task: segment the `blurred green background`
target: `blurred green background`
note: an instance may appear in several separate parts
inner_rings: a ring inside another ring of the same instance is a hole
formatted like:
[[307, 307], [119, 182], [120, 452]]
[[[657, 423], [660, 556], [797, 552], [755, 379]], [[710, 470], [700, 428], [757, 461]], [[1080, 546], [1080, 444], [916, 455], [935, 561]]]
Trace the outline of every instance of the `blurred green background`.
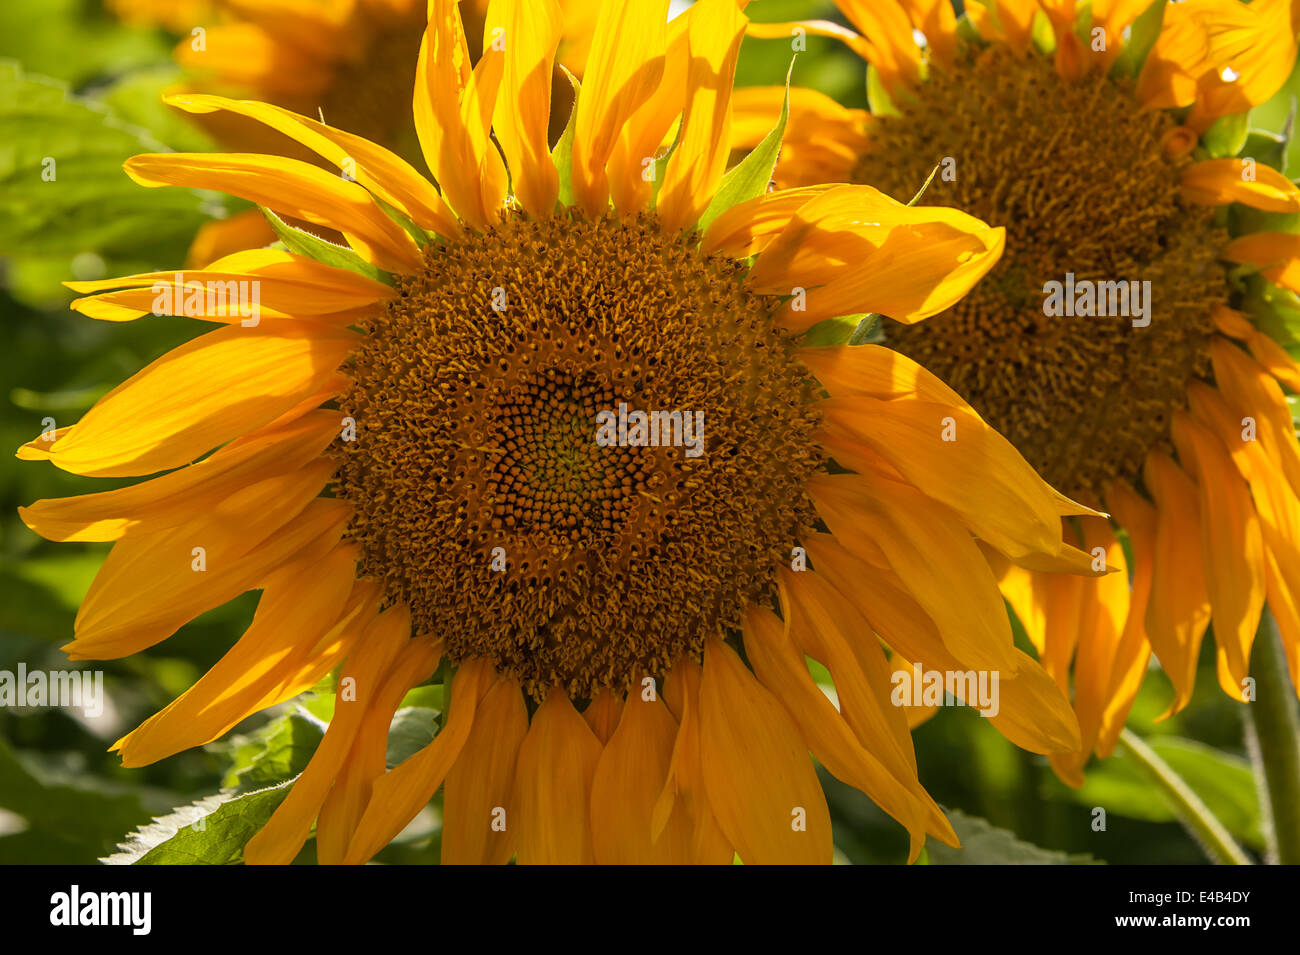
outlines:
[[[158, 27], [125, 25], [93, 0], [6, 0], [0, 7], [0, 382], [0, 438], [9, 450], [39, 434], [48, 416], [60, 426], [72, 423], [102, 394], [153, 359], [201, 331], [194, 321], [164, 317], [114, 325], [72, 314], [62, 281], [179, 266], [200, 223], [229, 211], [221, 196], [137, 188], [121, 172], [121, 162], [138, 151], [213, 149], [202, 134], [158, 102], [159, 91], [179, 77], [170, 52], [178, 37]], [[109, 702], [99, 719], [83, 718], [76, 710], [0, 708], [0, 863], [89, 863], [109, 854], [135, 829], [179, 809], [179, 814], [135, 840], [129, 857], [148, 861], [236, 861], [251, 820], [267, 814], [284, 794], [274, 787], [300, 771], [330, 713], [329, 688], [239, 726], [231, 738], [139, 770], [123, 770], [106, 747], [190, 686], [231, 645], [251, 618], [256, 597], [248, 595], [202, 617], [151, 651], [102, 664]], [[1017, 750], [967, 708], [943, 708], [915, 733], [921, 780], [947, 809], [969, 848], [963, 853], [931, 849], [927, 861], [948, 864], [1006, 861], [1145, 863], [1199, 863], [1207, 860], [1157, 791], [1121, 756], [1091, 770], [1086, 788], [1076, 793], [1057, 782], [1042, 758]], [[67, 668], [60, 646], [71, 638], [76, 609], [108, 545], [47, 543], [23, 527], [14, 511], [36, 499], [108, 489], [114, 482], [77, 478], [46, 464], [21, 463], [7, 452], [0, 459], [0, 670]], [[1158, 674], [1148, 680], [1130, 722], [1187, 780], [1247, 849], [1261, 851], [1259, 800], [1242, 744], [1241, 710], [1216, 689], [1208, 638], [1198, 693], [1187, 711], [1157, 726], [1150, 721], [1168, 705], [1169, 684]], [[906, 834], [860, 794], [825, 776], [840, 857], [850, 862], [902, 862], [906, 856]], [[821, 89], [848, 105], [866, 105], [863, 65], [835, 43], [813, 37], [795, 65], [794, 82]], [[390, 759], [399, 759], [426, 741], [436, 719], [438, 688], [430, 686], [408, 697], [394, 730]], [[739, 70], [739, 83], [768, 85], [782, 82], [790, 57], [788, 42], [747, 41]], [[436, 803], [379, 857], [390, 862], [436, 862], [439, 854]], [[840, 18], [832, 5], [802, 0], [763, 0], [748, 11], [760, 20]], [[202, 800], [202, 811], [221, 806], [202, 831], [183, 826], [200, 812], [184, 809]], [[41, 158], [57, 156], [58, 181], [40, 181]], [[1094, 832], [1092, 808], [1107, 809], [1107, 829]]]

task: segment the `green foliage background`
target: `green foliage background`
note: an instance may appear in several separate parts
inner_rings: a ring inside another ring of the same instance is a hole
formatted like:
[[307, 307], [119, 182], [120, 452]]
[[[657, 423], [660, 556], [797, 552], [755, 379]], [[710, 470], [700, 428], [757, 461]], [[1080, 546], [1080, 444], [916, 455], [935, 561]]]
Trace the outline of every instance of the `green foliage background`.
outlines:
[[[122, 325], [95, 321], [69, 312], [62, 281], [178, 266], [199, 223], [225, 211], [221, 196], [137, 188], [121, 172], [121, 162], [138, 151], [212, 149], [193, 127], [158, 103], [158, 93], [178, 75], [169, 55], [176, 38], [157, 30], [123, 26], [90, 0], [6, 0], [0, 10], [0, 444], [11, 450], [41, 432], [46, 416], [68, 425], [113, 385], [200, 330], [196, 322], [153, 317]], [[114, 853], [115, 863], [238, 862], [243, 843], [284, 797], [284, 784], [304, 767], [331, 712], [329, 686], [240, 726], [229, 738], [140, 770], [123, 770], [106, 747], [191, 685], [232, 644], [251, 617], [256, 597], [248, 595], [204, 616], [146, 654], [100, 663], [111, 704], [99, 720], [82, 719], [72, 711], [0, 709], [0, 863], [89, 863]], [[930, 848], [930, 863], [1028, 862], [1197, 863], [1206, 860], [1162, 798], [1122, 756], [1091, 770], [1085, 789], [1075, 793], [1056, 781], [1043, 759], [1017, 750], [968, 709], [945, 708], [915, 733], [921, 779], [950, 813], [967, 846], [964, 852]], [[22, 464], [7, 453], [0, 455], [0, 670], [67, 668], [60, 646], [70, 639], [77, 607], [108, 545], [46, 543], [20, 524], [14, 509], [35, 499], [104, 490], [112, 483], [82, 479], [44, 464]], [[1153, 724], [1171, 695], [1162, 675], [1149, 678], [1129, 723], [1178, 769], [1246, 848], [1261, 851], [1259, 802], [1242, 743], [1241, 710], [1217, 690], [1209, 641], [1193, 706], [1168, 722]], [[825, 776], [839, 856], [854, 863], [901, 862], [907, 857], [905, 833], [861, 795]], [[820, 88], [850, 106], [866, 105], [863, 65], [835, 43], [812, 37], [794, 67], [794, 83]], [[397, 762], [429, 739], [439, 719], [439, 687], [414, 690], [393, 725], [389, 762]], [[395, 863], [437, 862], [440, 829], [436, 803], [378, 858]], [[741, 84], [780, 84], [790, 61], [787, 42], [747, 41], [738, 73]], [[765, 0], [749, 8], [755, 19], [839, 18], [830, 4], [803, 0]], [[1287, 99], [1257, 110], [1256, 125], [1278, 131], [1287, 119]], [[44, 183], [39, 175], [43, 156], [57, 157], [58, 179]], [[1107, 831], [1092, 830], [1093, 806], [1107, 809]], [[314, 857], [310, 842], [299, 861]]]

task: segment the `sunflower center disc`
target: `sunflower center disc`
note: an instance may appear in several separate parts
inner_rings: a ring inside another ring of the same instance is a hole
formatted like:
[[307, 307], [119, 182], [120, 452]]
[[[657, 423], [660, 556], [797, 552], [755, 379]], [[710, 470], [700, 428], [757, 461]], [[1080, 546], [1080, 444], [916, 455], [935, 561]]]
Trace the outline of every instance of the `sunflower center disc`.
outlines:
[[[339, 493], [357, 508], [350, 534], [363, 550], [363, 574], [381, 580], [389, 597], [409, 602], [417, 629], [443, 637], [453, 660], [486, 656], [538, 698], [553, 684], [585, 699], [604, 686], [623, 689], [643, 673], [658, 675], [684, 654], [699, 654], [705, 639], [737, 626], [746, 602], [766, 592], [814, 513], [802, 485], [821, 460], [810, 434], [817, 424], [813, 381], [795, 360], [793, 341], [770, 324], [770, 303], [741, 290], [742, 267], [726, 259], [702, 256], [688, 239], [663, 235], [652, 217], [590, 221], [570, 212], [541, 222], [516, 218], [459, 244], [428, 247], [422, 272], [400, 279], [399, 295], [373, 323], [349, 370], [355, 384], [339, 404], [357, 423], [357, 437], [340, 452]], [[659, 412], [659, 446], [633, 414]], [[617, 441], [620, 406], [628, 424]]]
[[[955, 207], [1007, 229], [1006, 255], [983, 281], [950, 311], [912, 326], [889, 325], [888, 342], [945, 380], [1015, 445], [1048, 482], [1073, 497], [1095, 501], [1112, 478], [1137, 479], [1147, 452], [1165, 439], [1171, 413], [1183, 404], [1187, 379], [1207, 372], [1212, 305], [1227, 301], [1227, 284], [1215, 254], [1226, 236], [1211, 225], [1210, 213], [1186, 204], [1179, 196], [1179, 172], [1188, 161], [1164, 159], [1161, 144], [1174, 123], [1160, 111], [1140, 111], [1129, 91], [1104, 76], [1091, 75], [1074, 84], [1063, 81], [1045, 56], [1018, 57], [994, 46], [946, 73], [936, 70], [897, 117], [878, 118], [872, 152], [861, 159], [854, 177], [906, 202], [946, 156], [952, 179], [937, 175], [922, 201]], [[1045, 314], [1046, 282], [1066, 283], [1068, 274], [1077, 283], [1123, 282], [1137, 294], [1147, 281], [1150, 325], [1136, 328], [1133, 317]]]

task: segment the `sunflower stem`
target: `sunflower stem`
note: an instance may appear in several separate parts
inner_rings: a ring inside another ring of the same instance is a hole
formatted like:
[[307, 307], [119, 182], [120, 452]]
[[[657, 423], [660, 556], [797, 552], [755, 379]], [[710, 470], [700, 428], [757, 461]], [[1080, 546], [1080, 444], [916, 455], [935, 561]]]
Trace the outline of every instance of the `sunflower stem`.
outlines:
[[1268, 846], [1267, 861], [1277, 864], [1300, 864], [1300, 710], [1288, 671], [1286, 658], [1274, 618], [1266, 606], [1253, 648], [1251, 672], [1255, 680], [1255, 699], [1247, 704], [1244, 715], [1247, 745], [1255, 771]]
[[1124, 728], [1118, 742], [1128, 757], [1132, 759], [1157, 786], [1169, 801], [1181, 820], [1215, 864], [1249, 865], [1252, 861], [1235, 842], [1225, 827], [1181, 777], [1149, 746], [1139, 736]]

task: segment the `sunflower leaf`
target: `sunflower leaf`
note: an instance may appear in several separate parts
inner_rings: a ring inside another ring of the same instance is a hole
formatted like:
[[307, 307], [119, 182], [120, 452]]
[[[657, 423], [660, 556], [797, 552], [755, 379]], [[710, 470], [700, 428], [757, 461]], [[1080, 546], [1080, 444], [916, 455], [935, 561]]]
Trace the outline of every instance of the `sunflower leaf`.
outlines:
[[266, 207], [259, 207], [267, 219], [275, 233], [290, 251], [330, 266], [347, 269], [392, 286], [395, 282], [390, 274], [365, 261], [352, 249], [329, 242], [303, 230], [291, 226]]
[[204, 200], [197, 192], [185, 189], [141, 189], [122, 172], [123, 161], [139, 153], [167, 150], [146, 131], [122, 122], [100, 104], [71, 95], [62, 83], [24, 73], [18, 63], [0, 60], [0, 205], [6, 212], [0, 219], [0, 256], [71, 255], [90, 251], [103, 255], [138, 253], [141, 247], [157, 248], [168, 242], [187, 244], [205, 217]]
[[262, 828], [290, 792], [292, 780], [273, 787], [243, 794], [227, 791], [210, 796], [156, 819], [132, 833], [118, 847], [119, 851], [99, 861], [111, 865], [144, 865], [189, 864], [228, 865], [241, 863], [245, 844]]
[[787, 73], [783, 105], [776, 124], [744, 159], [724, 175], [716, 193], [700, 219], [698, 229], [702, 232], [721, 214], [736, 205], [764, 194], [772, 178], [782, 146], [789, 115], [790, 85], [794, 62], [793, 58]]
[[996, 828], [984, 819], [970, 816], [955, 810], [949, 810], [946, 814], [962, 844], [962, 849], [955, 849], [933, 841], [927, 844], [928, 860], [930, 865], [1060, 865], [1105, 864], [1088, 854], [1075, 854], [1045, 849], [1024, 841], [1008, 830]]

